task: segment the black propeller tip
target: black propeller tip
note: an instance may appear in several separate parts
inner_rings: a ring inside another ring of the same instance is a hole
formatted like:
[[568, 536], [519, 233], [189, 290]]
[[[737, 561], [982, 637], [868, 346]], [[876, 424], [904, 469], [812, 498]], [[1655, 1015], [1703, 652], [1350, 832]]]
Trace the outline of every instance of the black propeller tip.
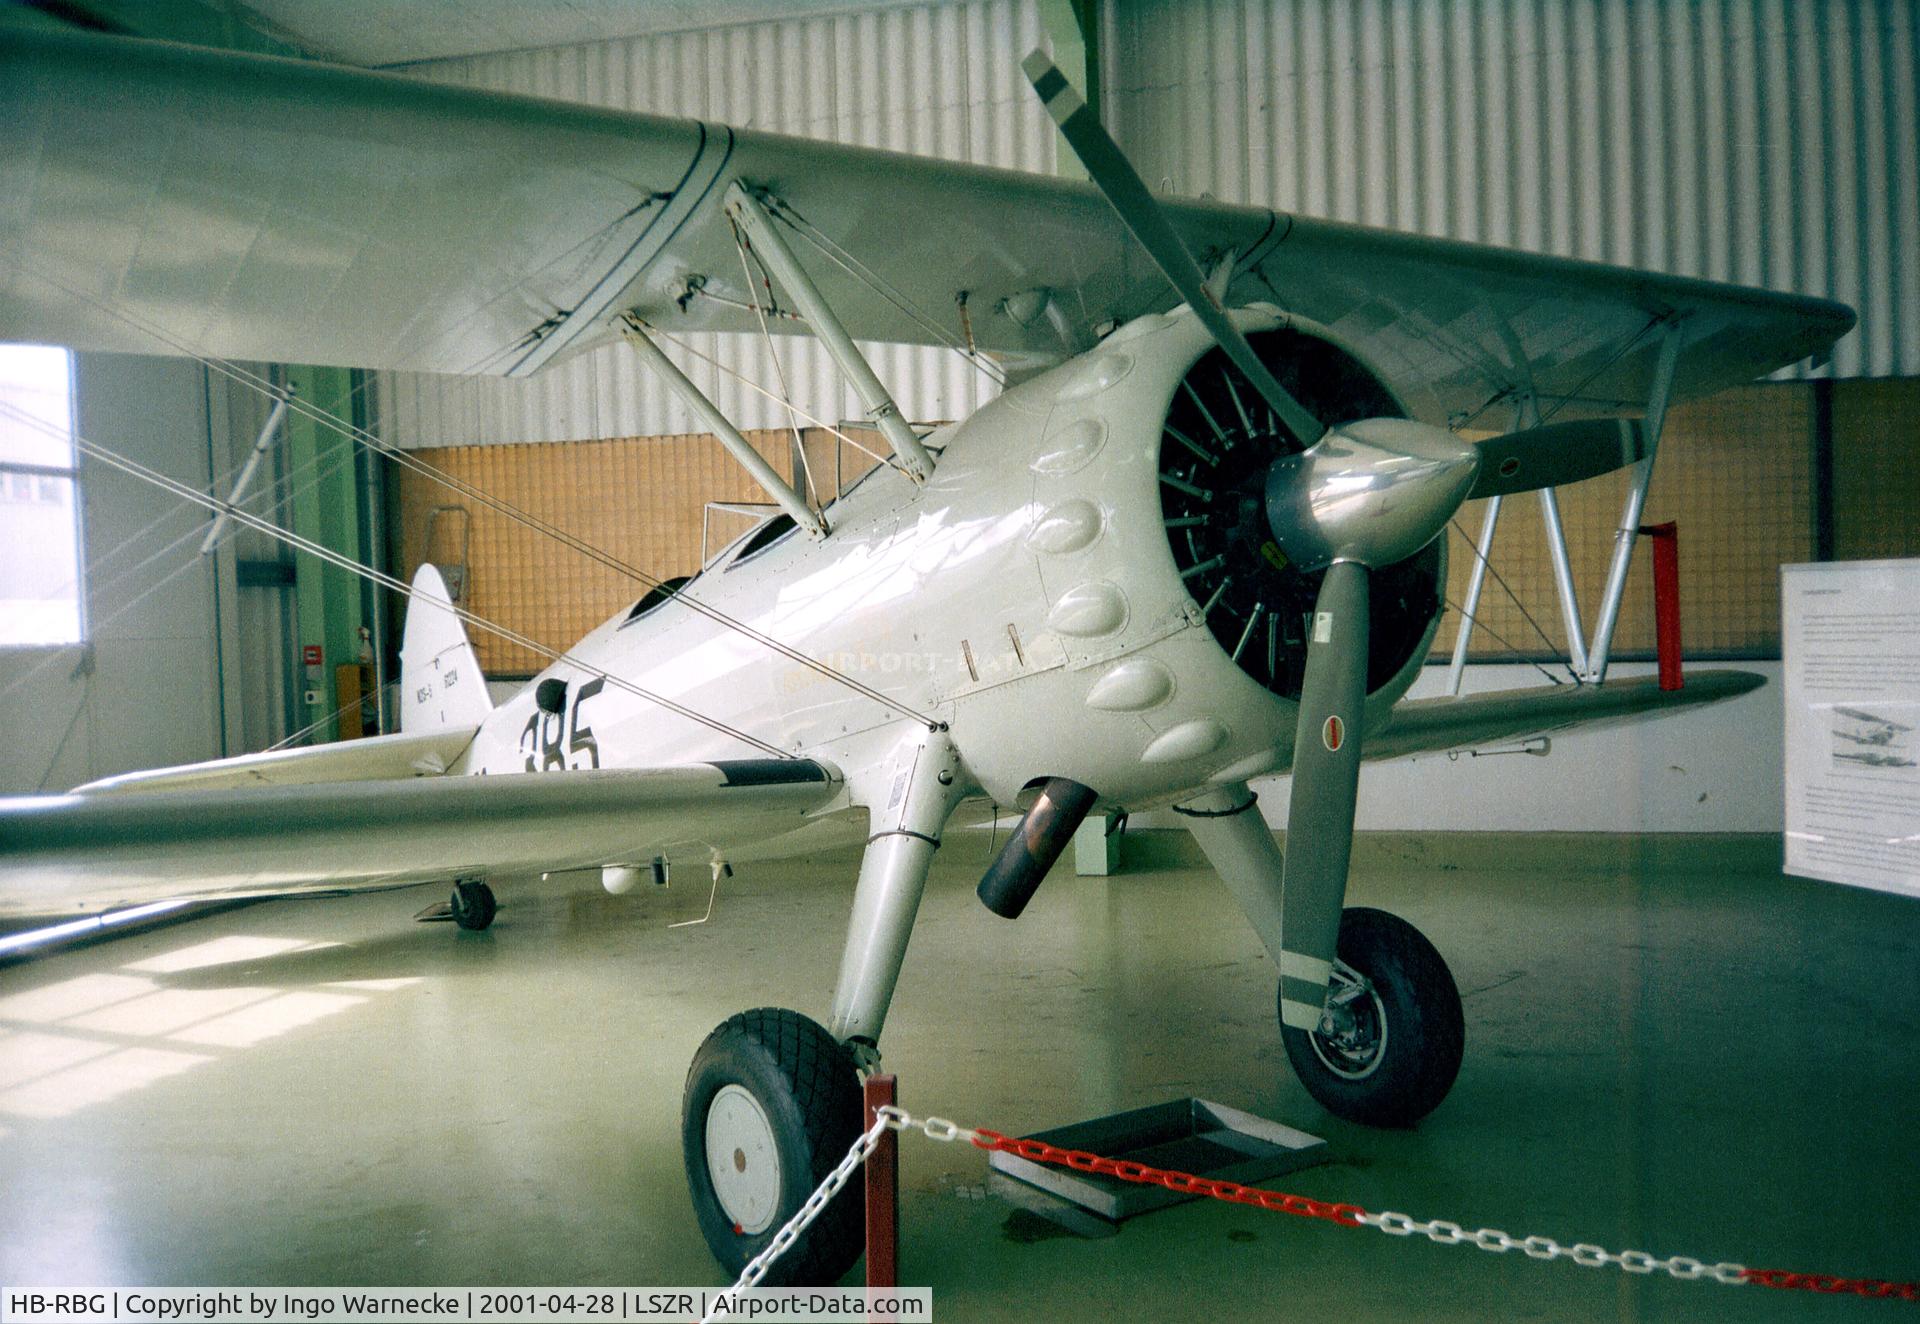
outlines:
[[1053, 119], [1061, 125], [1083, 106], [1084, 102], [1075, 91], [1066, 76], [1042, 49], [1036, 47], [1022, 62], [1022, 69]]

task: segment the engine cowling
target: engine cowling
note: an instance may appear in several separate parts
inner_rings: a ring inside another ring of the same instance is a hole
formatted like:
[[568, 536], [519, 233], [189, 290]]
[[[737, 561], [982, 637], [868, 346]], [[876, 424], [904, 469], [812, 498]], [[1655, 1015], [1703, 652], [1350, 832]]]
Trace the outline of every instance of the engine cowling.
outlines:
[[[1008, 391], [947, 434], [929, 503], [917, 514], [921, 560], [948, 568], [964, 557], [969, 572], [921, 580], [915, 609], [928, 637], [952, 641], [935, 659], [933, 703], [952, 703], [954, 737], [975, 777], [1002, 803], [1017, 804], [1038, 779], [1066, 778], [1097, 791], [1102, 803], [1142, 807], [1210, 780], [1241, 779], [1288, 766], [1307, 646], [1301, 617], [1311, 610], [1323, 576], [1271, 556], [1274, 529], [1264, 484], [1281, 456], [1305, 453], [1239, 380], [1230, 387], [1208, 333], [1185, 309], [1135, 318], [1085, 353]], [[1399, 423], [1404, 410], [1390, 391], [1330, 333], [1258, 305], [1232, 314], [1304, 399], [1333, 419], [1373, 428]], [[1365, 728], [1381, 723], [1417, 675], [1438, 611], [1445, 541], [1432, 545], [1367, 563], [1381, 568]], [[1311, 493], [1326, 472], [1341, 477], [1331, 433], [1306, 470]], [[928, 554], [927, 520], [953, 530], [938, 559]], [[1320, 533], [1345, 538], [1341, 520], [1320, 520]], [[1171, 434], [1175, 428], [1206, 451], [1211, 464]], [[1361, 537], [1368, 554], [1399, 543]], [[935, 601], [925, 595], [965, 584], [971, 589]], [[1262, 611], [1243, 649], [1254, 606]]]
[[[1222, 351], [1214, 348], [1199, 357], [1176, 387], [1161, 429], [1160, 498], [1167, 538], [1179, 575], [1205, 611], [1206, 626], [1240, 671], [1277, 696], [1296, 701], [1300, 695], [1311, 616], [1325, 570], [1304, 570], [1279, 547], [1269, 523], [1265, 491], [1274, 460], [1301, 451], [1300, 443], [1272, 413]], [[1362, 419], [1405, 417], [1394, 394], [1354, 356], [1327, 340], [1296, 329], [1256, 332], [1248, 337], [1264, 363], [1305, 408], [1329, 428]], [[1376, 569], [1370, 612], [1369, 694], [1391, 684], [1425, 646], [1444, 591], [1445, 543], [1442, 536], [1397, 562]]]

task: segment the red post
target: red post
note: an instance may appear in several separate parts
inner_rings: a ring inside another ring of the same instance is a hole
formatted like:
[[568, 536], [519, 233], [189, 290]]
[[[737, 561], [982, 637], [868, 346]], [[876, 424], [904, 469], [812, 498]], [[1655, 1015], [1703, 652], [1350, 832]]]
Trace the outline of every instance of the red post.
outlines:
[[1639, 532], [1653, 539], [1653, 560], [1659, 688], [1664, 691], [1679, 690], [1683, 685], [1678, 553], [1676, 524], [1670, 521], [1658, 525], [1642, 526]]
[[[866, 1217], [866, 1284], [871, 1288], [892, 1288], [898, 1286], [898, 1132], [887, 1130], [865, 1163]], [[878, 1117], [878, 1108], [896, 1103], [896, 1077], [875, 1073], [864, 1081], [865, 1126], [870, 1129]]]

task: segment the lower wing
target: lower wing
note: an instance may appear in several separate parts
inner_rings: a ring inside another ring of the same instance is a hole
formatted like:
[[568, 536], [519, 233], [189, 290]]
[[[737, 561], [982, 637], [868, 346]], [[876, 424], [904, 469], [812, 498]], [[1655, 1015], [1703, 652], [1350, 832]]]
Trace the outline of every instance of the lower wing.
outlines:
[[1763, 686], [1765, 677], [1746, 672], [1712, 671], [1689, 674], [1682, 689], [1661, 691], [1654, 677], [1587, 686], [1534, 687], [1455, 698], [1434, 698], [1404, 703], [1395, 708], [1385, 729], [1367, 740], [1364, 756], [1370, 761], [1457, 748], [1555, 731], [1572, 726], [1625, 721], [1735, 697]]
[[0, 914], [44, 915], [100, 911], [162, 898], [204, 899], [372, 889], [418, 881], [647, 862], [657, 855], [718, 854], [785, 834], [843, 803], [841, 777], [827, 766], [807, 760], [743, 760], [653, 768], [482, 776], [424, 776], [262, 785], [181, 784], [175, 789], [137, 789], [0, 799]]

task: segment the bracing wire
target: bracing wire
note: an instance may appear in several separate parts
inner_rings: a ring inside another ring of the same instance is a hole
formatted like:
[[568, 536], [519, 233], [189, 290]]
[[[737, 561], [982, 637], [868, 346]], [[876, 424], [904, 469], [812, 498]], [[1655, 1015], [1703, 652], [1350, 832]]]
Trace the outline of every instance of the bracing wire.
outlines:
[[[182, 511], [175, 507], [147, 523], [102, 555], [88, 558], [90, 599], [106, 598], [152, 565], [178, 551], [182, 546], [203, 540], [206, 531], [198, 520], [134, 564], [103, 575], [95, 572]], [[323, 456], [318, 453], [286, 472], [282, 480], [283, 486], [304, 475], [304, 481], [268, 502], [268, 508], [276, 513], [284, 512], [294, 501], [333, 477], [354, 459], [352, 451], [332, 456], [321, 471]], [[39, 677], [62, 659], [57, 649], [21, 672], [0, 691], [0, 700]], [[196, 548], [195, 553], [141, 589], [141, 597], [157, 591], [189, 572], [205, 565], [207, 560]], [[142, 604], [136, 596], [104, 616], [89, 618], [92, 632], [101, 632]], [[213, 487], [230, 481], [245, 459], [235, 462], [214, 479]], [[222, 533], [214, 547], [225, 547], [237, 538], [241, 525]], [[62, 591], [77, 586], [77, 577], [62, 582]], [[70, 440], [69, 434], [45, 425], [64, 440]]]
[[[186, 545], [199, 543], [204, 537], [203, 526], [197, 522], [138, 562], [90, 584], [91, 594], [105, 597], [121, 586], [133, 581], [140, 572]], [[205, 567], [207, 561], [196, 545], [193, 554], [150, 583], [142, 585], [139, 597], [130, 598], [115, 611], [89, 621], [91, 631], [100, 633], [141, 605], [144, 599], [191, 571]], [[340, 470], [353, 462], [352, 451], [335, 455], [322, 471], [307, 475], [304, 482], [270, 501], [269, 509], [282, 513], [303, 495], [334, 477]], [[1, 700], [44, 673], [62, 659], [60, 651], [53, 651], [25, 670], [0, 691]], [[268, 750], [280, 749], [337, 717], [346, 709], [341, 708], [270, 746]], [[117, 545], [109, 555], [114, 555], [178, 513], [169, 510]], [[283, 482], [321, 467], [321, 454], [316, 454], [286, 473]], [[224, 547], [236, 540], [243, 526], [239, 525], [222, 534], [213, 547]], [[234, 463], [214, 483], [230, 479], [245, 459]], [[58, 760], [58, 752], [40, 784], [42, 790]], [[70, 580], [62, 587], [72, 587], [78, 580]], [[361, 702], [372, 696], [363, 694]], [[98, 558], [89, 565], [98, 566]]]
[[[817, 510], [821, 505], [795, 409], [791, 401], [792, 392], [786, 379], [784, 368], [773, 344], [765, 310], [756, 298], [754, 305], [765, 353], [774, 368], [794, 445], [804, 476], [808, 496]], [[727, 218], [750, 297], [753, 289], [753, 276], [749, 262], [750, 247], [730, 213]], [[761, 279], [768, 296], [767, 303], [777, 307], [769, 275], [763, 269]]]
[[[1449, 526], [1465, 543], [1513, 603], [1515, 607], [1539, 637], [1550, 653], [1558, 654], [1559, 650], [1545, 630], [1528, 610], [1515, 591], [1489, 560], [1481, 554], [1473, 539], [1469, 538], [1456, 518], [1449, 518]], [[1568, 662], [1567, 668], [1576, 686], [1584, 683]], [[1555, 684], [1562, 683], [1555, 677]], [[1519, 650], [1513, 649], [1517, 655]]]
[[[1541, 412], [1534, 426], [1544, 425], [1575, 400], [1581, 399], [1587, 387], [1600, 376], [1620, 362], [1654, 331], [1671, 320], [1667, 315], [1656, 315], [1625, 341], [1608, 357], [1569, 390], [1552, 397], [1552, 406]], [[1452, 424], [1454, 430], [1469, 426], [1494, 406], [1513, 395], [1514, 387], [1504, 386], [1491, 395], [1477, 408]]]
[[1654, 331], [1670, 319], [1665, 316], [1655, 316], [1611, 356], [1591, 372], [1568, 393], [1558, 398], [1554, 405], [1541, 416], [1540, 423], [1545, 424], [1575, 399], [1579, 398], [1588, 386], [1602, 374], [1623, 359]]
[[[1534, 659], [1527, 657], [1525, 653], [1450, 598], [1444, 598], [1446, 605], [1503, 646], [1519, 660], [1539, 671], [1552, 685], [1561, 686], [1567, 684]], [[1575, 677], [1576, 686], [1579, 680]]]
[[[1620, 361], [1668, 319], [1662, 315], [1651, 319], [1567, 393], [1558, 397], [1552, 407], [1539, 415], [1534, 426], [1542, 426], [1574, 400], [1580, 398], [1587, 386]], [[1511, 586], [1455, 519], [1449, 519], [1449, 525], [1491, 576], [1552, 654], [1558, 655], [1560, 651]], [[1564, 683], [1526, 657], [1523, 652], [1458, 607], [1461, 614], [1521, 658], [1542, 671], [1555, 685]], [[1511, 394], [1511, 388], [1503, 388], [1470, 414], [1454, 423], [1453, 431], [1468, 426], [1494, 405]], [[1564, 663], [1576, 687], [1586, 682], [1573, 667], [1570, 660]]]
[[[604, 251], [605, 241], [617, 228], [642, 212], [667, 200], [670, 194], [652, 193], [629, 209], [540, 266], [527, 272], [516, 282], [475, 306], [464, 316], [435, 333], [416, 348], [423, 351], [450, 340], [503, 300], [523, 291], [534, 278], [544, 275], [598, 242]], [[504, 356], [524, 348], [539, 336], [535, 332], [519, 341], [493, 350], [462, 369], [459, 375], [470, 375], [482, 371]], [[553, 312], [556, 317], [565, 310], [554, 308]]]
[[[72, 438], [75, 447], [91, 458], [181, 498], [216, 512], [224, 511], [230, 520], [254, 529], [388, 589], [448, 611], [467, 624], [557, 662], [603, 678], [610, 685], [777, 758], [790, 758], [791, 753], [559, 650], [554, 649], [451, 602], [415, 590], [405, 582], [361, 564], [344, 555], [122, 455], [75, 433]], [[5, 401], [0, 401], [0, 410], [53, 434], [58, 430]]]
[[[380, 438], [368, 430], [336, 418], [296, 396], [289, 399], [289, 412], [298, 413], [316, 424], [358, 442], [394, 462], [513, 521], [552, 538], [577, 553], [651, 588], [660, 586], [663, 580], [521, 509], [491, 495]], [[888, 708], [931, 727], [935, 720], [887, 694], [746, 624], [682, 590], [675, 600], [720, 625]], [[271, 383], [238, 365], [199, 352], [154, 327], [41, 273], [31, 272], [36, 277], [165, 343], [181, 354], [234, 381], [257, 390], [272, 392]]]
[[821, 419], [792, 403], [785, 401], [712, 355], [706, 354], [685, 340], [665, 331], [635, 314], [629, 313], [626, 317], [651, 338], [674, 346], [690, 356], [707, 364], [769, 400], [784, 405], [808, 423], [823, 430], [881, 464], [898, 469], [897, 460], [889, 454], [883, 454], [863, 444], [840, 428]]
[[[1534, 426], [1542, 426], [1580, 395], [1592, 381], [1619, 362], [1667, 319], [1656, 315], [1610, 356], [1593, 370], [1569, 393], [1558, 398], [1552, 408], [1542, 413]], [[1486, 569], [1550, 652], [1557, 655], [1560, 651], [1545, 630], [1528, 610], [1517, 593], [1487, 558], [1481, 554], [1476, 543], [1459, 524], [1457, 519], [1449, 519], [1449, 525]], [[1507, 394], [1503, 391], [1492, 398], [1471, 416], [1456, 425], [1456, 429], [1469, 423]], [[1586, 683], [1572, 666], [1570, 659], [1565, 665], [1576, 687]], [[1488, 633], [1518, 656], [1525, 655], [1488, 628]], [[1548, 673], [1555, 684], [1563, 683]], [[1476, 621], [1476, 628], [1487, 629]]]
[[365, 692], [350, 702], [336, 707], [332, 711], [267, 747], [263, 752], [273, 752], [289, 747], [299, 740], [335, 721], [347, 712], [363, 708], [370, 702], [378, 701], [384, 691], [398, 691], [397, 682], [388, 681], [384, 686]]
[[[103, 578], [101, 574], [125, 553], [129, 553], [136, 545], [181, 513], [178, 508], [169, 508], [126, 535], [112, 546], [87, 557], [89, 584], [96, 589], [116, 584], [122, 578], [144, 568], [187, 537], [202, 534], [202, 529], [197, 527], [167, 543], [160, 552], [149, 556], [126, 571], [117, 571], [110, 577]], [[232, 461], [218, 474], [210, 475], [213, 485], [229, 485], [246, 461], [246, 457]], [[60, 592], [79, 588], [81, 581], [78, 573], [57, 585]], [[65, 432], [59, 432], [61, 441], [69, 440]]]
[[782, 199], [772, 197], [767, 199], [775, 215], [826, 257], [883, 298], [1004, 390], [1007, 375], [997, 364], [967, 344], [893, 287]]

